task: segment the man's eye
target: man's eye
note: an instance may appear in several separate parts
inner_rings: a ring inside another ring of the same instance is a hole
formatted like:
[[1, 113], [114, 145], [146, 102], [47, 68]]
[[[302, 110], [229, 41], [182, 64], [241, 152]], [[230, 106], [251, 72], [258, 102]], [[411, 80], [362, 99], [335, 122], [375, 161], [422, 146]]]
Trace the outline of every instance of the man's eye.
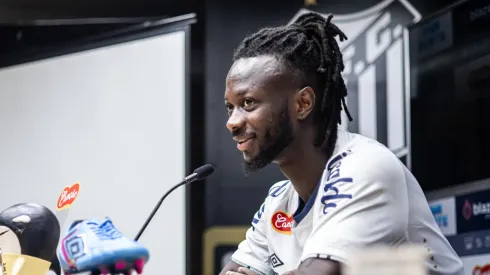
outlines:
[[233, 106], [230, 104], [226, 104], [225, 106], [226, 110], [228, 113], [229, 115], [233, 110]]
[[243, 103], [244, 107], [251, 107], [255, 102], [251, 99], [247, 99], [249, 98], [245, 99]]

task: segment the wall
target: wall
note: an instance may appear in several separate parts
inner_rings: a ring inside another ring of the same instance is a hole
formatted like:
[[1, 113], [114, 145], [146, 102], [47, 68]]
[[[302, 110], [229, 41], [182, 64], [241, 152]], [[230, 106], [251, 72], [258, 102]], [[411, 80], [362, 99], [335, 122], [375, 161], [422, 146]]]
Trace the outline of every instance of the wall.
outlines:
[[[262, 3], [257, 0], [251, 0], [244, 3], [231, 4], [222, 0], [212, 0], [207, 7], [206, 42], [206, 134], [206, 161], [215, 164], [218, 168], [210, 183], [206, 187], [206, 222], [207, 226], [234, 224], [247, 224], [269, 188], [275, 182], [284, 178], [274, 165], [258, 173], [245, 178], [241, 170], [241, 154], [236, 149], [230, 133], [225, 127], [227, 118], [223, 103], [223, 96], [225, 88], [225, 78], [228, 70], [232, 63], [233, 50], [245, 36], [265, 26], [285, 24], [290, 20], [303, 5], [302, 1], [293, 1], [289, 3], [282, 1], [274, 0]], [[347, 1], [328, 1], [328, 5], [319, 0], [319, 5], [311, 9], [327, 13], [342, 14], [351, 13], [374, 6], [378, 1]], [[416, 0], [411, 2], [423, 16], [434, 12], [445, 5]]]
[[[242, 157], [225, 126], [227, 118], [223, 102], [223, 96], [225, 88], [225, 78], [230, 66], [234, 48], [238, 46], [242, 39], [262, 27], [286, 24], [293, 18], [300, 8], [305, 7], [303, 1], [283, 1], [275, 0], [265, 1], [253, 0], [237, 3], [221, 0], [208, 0], [206, 8], [205, 73], [206, 85], [206, 161], [215, 164], [218, 169], [206, 186], [205, 198], [206, 202], [205, 225], [208, 230], [218, 226], [233, 226], [240, 225], [246, 227], [250, 224], [253, 215], [258, 209], [271, 185], [284, 178], [277, 166], [273, 165], [247, 178], [243, 175], [241, 168]], [[349, 14], [364, 10], [380, 3], [380, 1], [366, 0], [362, 1], [348, 0], [336, 0], [332, 1], [318, 0], [318, 5], [307, 7], [320, 13]], [[452, 2], [438, 3], [434, 1], [412, 0], [410, 2], [422, 16], [426, 16], [450, 4]], [[400, 1], [395, 1], [398, 6], [393, 8], [394, 18], [406, 26], [408, 21], [407, 17], [407, 10], [403, 8]], [[386, 128], [380, 141], [388, 143]], [[349, 129], [355, 131], [360, 130], [355, 121]], [[352, 37], [353, 28], [350, 33], [346, 29], [346, 35]], [[378, 117], [383, 110], [378, 108]], [[349, 93], [353, 93], [353, 88], [349, 87]], [[384, 113], [385, 121], [380, 121], [386, 124], [386, 113]], [[222, 251], [220, 255], [226, 252]]]

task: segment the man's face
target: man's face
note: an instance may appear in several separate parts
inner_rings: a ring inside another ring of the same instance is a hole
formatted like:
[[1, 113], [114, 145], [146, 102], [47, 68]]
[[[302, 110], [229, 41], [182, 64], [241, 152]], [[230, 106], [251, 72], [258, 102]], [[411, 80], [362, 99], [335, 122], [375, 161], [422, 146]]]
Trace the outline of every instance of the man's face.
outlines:
[[255, 57], [237, 60], [231, 68], [226, 80], [225, 104], [229, 117], [226, 125], [232, 134], [233, 138], [237, 143], [237, 149], [243, 152], [245, 173], [259, 170], [275, 160], [281, 153], [293, 140], [293, 124], [290, 118], [290, 110], [288, 97], [291, 93], [292, 82], [291, 78], [276, 59], [266, 56]]

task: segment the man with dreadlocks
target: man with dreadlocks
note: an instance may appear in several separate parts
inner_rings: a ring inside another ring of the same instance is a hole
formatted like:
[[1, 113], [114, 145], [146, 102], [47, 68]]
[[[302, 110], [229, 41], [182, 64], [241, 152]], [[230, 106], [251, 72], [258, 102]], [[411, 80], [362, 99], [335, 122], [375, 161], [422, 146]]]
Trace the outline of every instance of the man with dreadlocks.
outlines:
[[272, 186], [264, 202], [255, 216], [245, 238], [221, 274], [272, 274], [327, 275], [340, 274], [341, 264], [347, 264], [356, 249], [379, 244], [396, 246], [407, 242], [425, 245], [429, 254], [426, 265], [431, 274], [458, 275], [463, 273], [462, 263], [436, 224], [422, 190], [414, 177], [390, 150], [374, 140], [338, 129], [342, 109], [350, 117], [344, 100], [348, 92], [341, 76], [344, 65], [336, 38], [343, 40], [347, 38], [331, 20], [332, 16], [325, 18], [315, 13], [301, 15], [292, 25], [264, 29], [244, 39], [234, 54], [234, 61], [226, 80], [225, 103], [229, 116], [227, 126], [244, 158], [244, 168], [247, 173], [259, 170], [272, 162], [277, 163], [288, 180], [279, 182]]

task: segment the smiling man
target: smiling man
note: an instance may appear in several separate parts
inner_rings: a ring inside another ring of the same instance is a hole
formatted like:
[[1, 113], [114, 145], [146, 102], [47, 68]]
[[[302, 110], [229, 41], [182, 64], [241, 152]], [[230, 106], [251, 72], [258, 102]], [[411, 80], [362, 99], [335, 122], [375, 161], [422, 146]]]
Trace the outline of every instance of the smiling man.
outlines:
[[342, 40], [347, 38], [330, 20], [314, 13], [308, 13], [289, 26], [262, 29], [244, 40], [235, 52], [234, 61], [226, 80], [225, 104], [229, 115], [227, 126], [243, 155], [245, 173], [256, 171], [271, 163], [277, 163], [288, 180], [275, 183], [253, 219], [245, 238], [221, 274], [274, 274], [331, 275], [340, 274], [342, 265], [348, 263], [357, 249], [374, 245], [397, 246], [404, 243], [413, 243], [427, 246], [428, 255], [426, 266], [431, 274], [463, 274], [462, 263], [436, 224], [422, 190], [414, 177], [392, 152], [377, 141], [338, 129], [342, 108], [350, 116], [345, 105], [347, 90], [341, 75], [344, 66], [336, 37]]

